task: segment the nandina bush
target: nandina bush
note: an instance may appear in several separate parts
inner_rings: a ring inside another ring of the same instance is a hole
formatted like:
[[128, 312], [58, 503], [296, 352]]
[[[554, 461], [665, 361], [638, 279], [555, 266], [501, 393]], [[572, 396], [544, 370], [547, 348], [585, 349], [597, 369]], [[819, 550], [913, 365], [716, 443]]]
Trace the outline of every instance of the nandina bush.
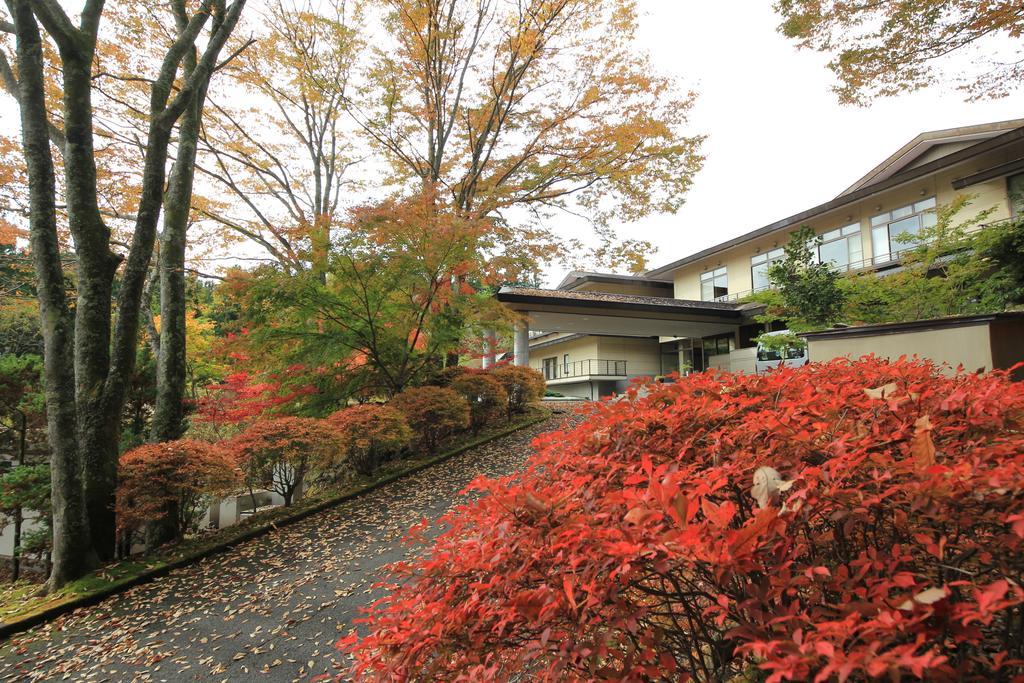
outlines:
[[469, 405], [470, 415], [470, 427], [474, 435], [478, 434], [482, 427], [491, 420], [506, 413], [508, 404], [508, 395], [499, 381], [489, 374], [475, 373], [463, 375], [452, 382], [451, 388], [461, 395]]
[[384, 461], [397, 457], [408, 448], [413, 438], [413, 433], [403, 413], [390, 405], [364, 404], [344, 408], [328, 416], [325, 420], [336, 430], [342, 445], [338, 454], [360, 474], [370, 474]]
[[466, 400], [453, 389], [433, 386], [407, 388], [392, 398], [389, 405], [402, 412], [410, 426], [418, 436], [421, 446], [426, 450], [431, 452], [435, 450], [441, 440], [468, 427], [470, 420], [470, 411]]
[[542, 436], [526, 471], [504, 479], [475, 482], [483, 497], [448, 514], [432, 547], [418, 559], [396, 565], [388, 594], [369, 609], [367, 637], [339, 642], [356, 656], [353, 675], [362, 680], [800, 680], [1017, 680], [1024, 675], [1024, 386], [1000, 374], [945, 376], [928, 363], [865, 359], [779, 370], [764, 376], [707, 372], [601, 404], [578, 429]]
[[342, 442], [336, 430], [327, 421], [313, 418], [282, 417], [258, 420], [236, 437], [225, 443], [235, 455], [245, 475], [245, 483], [251, 490], [260, 488], [274, 491], [283, 497], [285, 506], [289, 506], [303, 491], [304, 485], [309, 477], [327, 473], [338, 461], [338, 454], [342, 447]]
[[543, 374], [538, 370], [524, 366], [506, 365], [495, 369], [489, 374], [498, 381], [506, 391], [508, 397], [507, 406], [508, 415], [524, 412], [529, 404], [542, 398], [546, 389], [546, 384]]
[[183, 439], [169, 442], [142, 445], [126, 452], [120, 457], [118, 473], [119, 479], [116, 501], [116, 518], [122, 542], [129, 545], [138, 532], [146, 532], [149, 544], [170, 540], [179, 540], [187, 533], [195, 531], [209, 505], [216, 497], [241, 486], [241, 473], [228, 451], [217, 445], [195, 440]]

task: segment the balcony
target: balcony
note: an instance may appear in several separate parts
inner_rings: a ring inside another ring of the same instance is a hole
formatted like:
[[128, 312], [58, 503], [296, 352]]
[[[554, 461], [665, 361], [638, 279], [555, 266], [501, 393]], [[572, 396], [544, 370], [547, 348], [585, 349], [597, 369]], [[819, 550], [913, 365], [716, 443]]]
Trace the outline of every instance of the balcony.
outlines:
[[545, 378], [548, 382], [565, 382], [571, 380], [598, 378], [625, 378], [627, 374], [626, 367], [627, 361], [623, 360], [589, 359], [574, 361], [568, 363], [560, 362], [550, 362], [555, 359], [546, 359], [543, 363], [543, 371]]

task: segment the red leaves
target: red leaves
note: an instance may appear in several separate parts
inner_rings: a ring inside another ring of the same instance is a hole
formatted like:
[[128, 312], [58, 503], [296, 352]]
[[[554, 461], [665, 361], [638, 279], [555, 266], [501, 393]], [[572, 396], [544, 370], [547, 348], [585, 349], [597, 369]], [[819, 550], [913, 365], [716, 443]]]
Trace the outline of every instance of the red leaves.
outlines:
[[422, 559], [396, 569], [399, 586], [369, 612], [370, 635], [346, 646], [356, 657], [354, 674], [362, 679], [501, 680], [741, 680], [766, 677], [768, 681], [926, 677], [930, 680], [973, 680], [997, 670], [1002, 678], [1024, 675], [1024, 589], [1024, 385], [1009, 383], [1002, 375], [946, 377], [927, 364], [866, 360], [782, 370], [767, 376], [695, 374], [674, 385], [652, 385], [648, 395], [600, 405], [585, 424], [572, 432], [542, 436], [530, 468], [514, 479], [476, 482], [485, 496], [444, 519], [448, 527]]

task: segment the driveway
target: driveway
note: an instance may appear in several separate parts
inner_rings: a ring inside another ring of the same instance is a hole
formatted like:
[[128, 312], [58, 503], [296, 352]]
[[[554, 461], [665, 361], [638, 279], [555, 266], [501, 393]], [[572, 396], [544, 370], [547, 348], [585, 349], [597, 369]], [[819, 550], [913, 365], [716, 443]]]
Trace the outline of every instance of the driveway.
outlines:
[[369, 494], [252, 541], [13, 638], [0, 651], [0, 681], [86, 680], [91, 681], [305, 681], [322, 674], [337, 674], [346, 670], [347, 660], [332, 644], [350, 629], [361, 608], [377, 597], [371, 587], [380, 577], [380, 566], [405, 557], [410, 549], [400, 542], [406, 530], [424, 517], [436, 518], [462, 499], [459, 493], [477, 474], [502, 475], [516, 471], [528, 456], [531, 438], [558, 425], [558, 417], [477, 448]]

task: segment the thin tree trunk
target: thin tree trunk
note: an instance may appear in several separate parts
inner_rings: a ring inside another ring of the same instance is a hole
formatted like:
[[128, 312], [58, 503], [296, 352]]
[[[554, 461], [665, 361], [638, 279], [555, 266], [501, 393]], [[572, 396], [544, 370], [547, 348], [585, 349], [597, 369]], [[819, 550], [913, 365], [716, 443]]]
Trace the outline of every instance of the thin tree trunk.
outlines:
[[76, 441], [76, 417], [73, 320], [66, 297], [56, 223], [55, 196], [56, 190], [54, 166], [50, 150], [41, 36], [28, 0], [8, 0], [16, 29], [23, 147], [29, 178], [30, 214], [30, 241], [37, 279], [42, 333], [44, 341], [44, 368], [47, 429], [51, 452], [51, 476], [53, 519], [52, 565], [48, 585], [52, 590], [84, 574], [98, 564], [92, 547], [81, 478], [81, 463]]

